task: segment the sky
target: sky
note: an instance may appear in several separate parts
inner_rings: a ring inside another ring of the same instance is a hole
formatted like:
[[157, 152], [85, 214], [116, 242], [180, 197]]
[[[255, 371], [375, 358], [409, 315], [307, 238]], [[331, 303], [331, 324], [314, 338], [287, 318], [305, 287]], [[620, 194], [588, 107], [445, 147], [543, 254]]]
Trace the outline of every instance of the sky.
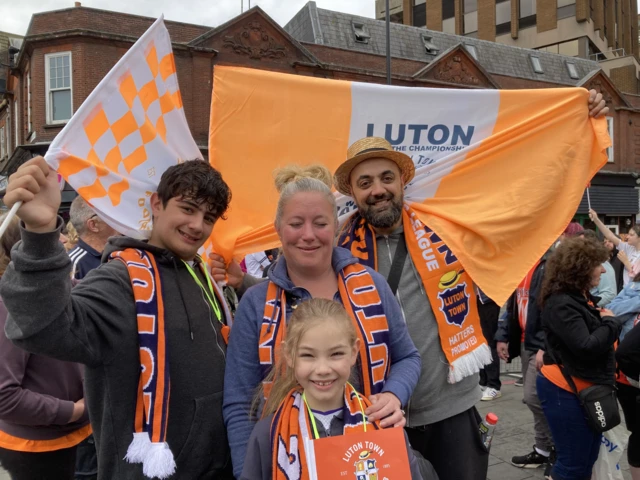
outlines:
[[[80, 0], [84, 6], [153, 17], [157, 17], [164, 12], [165, 19], [215, 27], [227, 21], [240, 13], [241, 1], [247, 9], [250, 1], [252, 6], [258, 5], [264, 10], [278, 23], [283, 26], [306, 4], [308, 0], [161, 0]], [[73, 0], [0, 0], [0, 31], [23, 35], [25, 34], [32, 14], [38, 12], [69, 8], [75, 4]], [[317, 7], [374, 18], [375, 0], [316, 0]], [[639, 12], [640, 10], [640, 0], [637, 0]]]
[[[83, 6], [153, 17], [157, 17], [164, 13], [165, 19], [216, 27], [241, 13], [241, 0], [80, 0]], [[74, 7], [74, 0], [0, 0], [0, 31], [21, 35], [25, 34], [32, 14], [39, 12]], [[252, 7], [258, 5], [278, 23], [283, 26], [306, 4], [308, 0], [244, 0], [244, 8], [247, 9], [250, 1]], [[374, 17], [375, 0], [316, 0], [317, 7], [370, 17]]]

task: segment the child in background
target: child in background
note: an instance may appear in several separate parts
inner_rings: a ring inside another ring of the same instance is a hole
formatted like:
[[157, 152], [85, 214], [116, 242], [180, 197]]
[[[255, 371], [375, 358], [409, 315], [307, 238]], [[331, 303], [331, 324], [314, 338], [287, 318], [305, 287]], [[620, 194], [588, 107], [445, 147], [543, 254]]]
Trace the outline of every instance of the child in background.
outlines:
[[[357, 393], [348, 381], [351, 371], [358, 357], [359, 341], [353, 323], [342, 305], [326, 299], [314, 298], [299, 305], [291, 316], [282, 346], [281, 364], [274, 367], [268, 379], [273, 382], [268, 398], [263, 409], [262, 420], [257, 423], [250, 438], [241, 480], [300, 480], [309, 479], [304, 448], [304, 439], [364, 432], [363, 422], [371, 429], [380, 429], [378, 422], [369, 423], [363, 413], [370, 403], [367, 398]], [[408, 455], [413, 480], [437, 480], [437, 475], [430, 463], [416, 454], [406, 442]], [[257, 397], [256, 404], [264, 397], [262, 388]]]

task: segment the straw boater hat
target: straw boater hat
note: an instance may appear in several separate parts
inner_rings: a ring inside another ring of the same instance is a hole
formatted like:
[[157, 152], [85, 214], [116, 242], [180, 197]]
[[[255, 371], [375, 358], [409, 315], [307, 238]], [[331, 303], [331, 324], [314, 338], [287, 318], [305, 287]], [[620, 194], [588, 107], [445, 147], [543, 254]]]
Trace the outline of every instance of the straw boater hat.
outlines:
[[415, 169], [413, 161], [408, 155], [394, 150], [391, 144], [385, 139], [378, 137], [365, 137], [353, 143], [349, 148], [347, 152], [347, 160], [340, 165], [336, 171], [334, 177], [334, 184], [337, 191], [351, 197], [350, 177], [352, 170], [363, 161], [375, 158], [381, 158], [389, 160], [395, 163], [399, 168], [405, 185], [415, 176]]

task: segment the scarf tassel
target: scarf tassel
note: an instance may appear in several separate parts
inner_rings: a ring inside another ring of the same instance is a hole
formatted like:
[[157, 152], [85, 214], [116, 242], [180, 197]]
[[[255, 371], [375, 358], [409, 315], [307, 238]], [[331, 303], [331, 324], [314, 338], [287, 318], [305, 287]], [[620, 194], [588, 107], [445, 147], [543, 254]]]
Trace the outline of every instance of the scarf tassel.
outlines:
[[150, 448], [151, 444], [148, 433], [146, 432], [137, 432], [133, 434], [133, 439], [128, 448], [127, 453], [124, 459], [129, 463], [135, 464], [136, 463], [143, 463], [144, 459]]
[[491, 351], [488, 345], [484, 343], [468, 353], [454, 360], [451, 364], [448, 376], [448, 382], [453, 384], [459, 382], [464, 378], [478, 373], [480, 369], [492, 362], [492, 358]]
[[156, 443], [151, 443], [143, 462], [143, 474], [149, 478], [156, 478], [164, 479], [169, 477], [175, 473], [176, 469], [176, 465], [173, 454], [166, 442], [158, 442]]

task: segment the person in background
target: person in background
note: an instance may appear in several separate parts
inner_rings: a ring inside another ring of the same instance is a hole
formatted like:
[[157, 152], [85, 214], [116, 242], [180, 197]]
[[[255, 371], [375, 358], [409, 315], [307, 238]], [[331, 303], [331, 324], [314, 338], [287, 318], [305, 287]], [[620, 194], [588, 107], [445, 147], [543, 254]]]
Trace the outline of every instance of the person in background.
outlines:
[[[618, 295], [617, 290], [615, 274], [614, 270], [609, 261], [605, 261], [602, 265], [606, 271], [601, 275], [599, 284], [590, 291], [591, 295], [599, 298], [598, 305], [600, 307], [605, 307]], [[597, 235], [593, 230], [587, 230], [584, 231], [584, 237], [595, 242], [599, 242]]]
[[508, 300], [505, 315], [500, 318], [496, 339], [498, 355], [505, 361], [510, 361], [518, 356], [522, 358], [523, 400], [533, 415], [535, 442], [532, 450], [529, 454], [512, 456], [511, 463], [515, 466], [522, 468], [536, 468], [544, 466], [544, 475], [547, 479], [555, 460], [555, 450], [551, 433], [536, 390], [536, 376], [541, 367], [545, 346], [545, 339], [538, 300], [547, 260], [552, 251], [550, 249], [532, 268]]
[[605, 238], [603, 241], [605, 246], [610, 253], [609, 262], [613, 268], [615, 273], [616, 281], [616, 289], [618, 294], [624, 287], [624, 274], [625, 266], [618, 257], [618, 250], [611, 240]]
[[[291, 316], [282, 346], [283, 352], [277, 364], [268, 377], [272, 384], [272, 388], [263, 410], [263, 417], [254, 428], [248, 443], [246, 456], [240, 480], [299, 480], [306, 477], [299, 469], [307, 462], [303, 440], [340, 436], [347, 432], [374, 430], [380, 429], [379, 421], [369, 421], [364, 412], [371, 405], [368, 399], [356, 391], [348, 381], [352, 370], [358, 359], [360, 340], [351, 319], [342, 305], [329, 299], [314, 298], [300, 304]], [[437, 475], [429, 462], [414, 453], [403, 430], [412, 480], [437, 480]], [[262, 401], [264, 392], [261, 387], [254, 401], [255, 405]], [[294, 439], [288, 432], [301, 431], [298, 436]], [[306, 420], [305, 424], [300, 424], [300, 410]], [[310, 430], [304, 427], [307, 423], [312, 426]], [[321, 462], [322, 458], [316, 458], [316, 462]]]
[[477, 306], [483, 335], [491, 348], [492, 362], [479, 370], [480, 378], [480, 385], [483, 390], [482, 401], [490, 401], [501, 397], [500, 364], [500, 360], [496, 348], [496, 342], [494, 338], [497, 332], [500, 307], [477, 287]]
[[78, 235], [76, 230], [70, 220], [65, 226], [64, 231], [67, 237], [67, 241], [64, 245], [67, 251], [71, 251], [77, 245], [78, 239]]
[[252, 253], [245, 256], [245, 260], [246, 270], [248, 274], [254, 277], [259, 278], [263, 278], [264, 273], [271, 263], [271, 260], [267, 251], [259, 251], [261, 252]]
[[627, 242], [623, 241], [619, 238], [598, 218], [598, 214], [593, 209], [589, 209], [589, 216], [603, 235], [605, 239], [611, 242], [619, 250], [618, 257], [624, 266], [623, 279], [623, 284], [625, 285], [630, 282], [633, 277], [637, 274], [640, 267], [637, 263], [640, 258], [640, 225], [636, 225], [632, 226], [628, 233]]
[[[66, 362], [27, 352], [13, 345], [4, 333], [8, 312], [0, 298], [0, 465], [11, 474], [12, 480], [74, 480], [77, 445], [92, 434], [84, 402], [82, 365]], [[19, 221], [15, 217], [0, 240], [0, 278], [3, 275], [11, 259], [11, 249], [20, 239]]]
[[[619, 371], [617, 380], [618, 394], [618, 399], [624, 413], [626, 427], [631, 432], [627, 449], [627, 456], [632, 480], [640, 480], [640, 385], [639, 381], [640, 371], [640, 328], [634, 326], [620, 342], [616, 352], [616, 359]], [[638, 323], [638, 316], [635, 317], [634, 324]]]
[[561, 364], [565, 373], [572, 377], [578, 392], [594, 384], [615, 385], [615, 371], [614, 344], [621, 330], [621, 320], [608, 310], [597, 308], [597, 300], [590, 294], [590, 290], [597, 286], [604, 271], [602, 264], [609, 257], [609, 253], [601, 243], [583, 238], [563, 240], [548, 259], [540, 296], [543, 327], [545, 333], [546, 345], [541, 371], [537, 378], [537, 392], [554, 440], [557, 457], [551, 472], [552, 480], [580, 480], [589, 479], [600, 448], [601, 434], [591, 429], [585, 417], [581, 403], [566, 380], [558, 365]]
[[70, 221], [77, 233], [78, 237], [76, 247], [68, 252], [73, 264], [72, 273], [72, 277], [79, 280], [85, 277], [89, 271], [100, 266], [102, 259], [102, 253], [109, 238], [118, 234], [114, 229], [101, 219], [82, 197], [78, 196], [73, 201], [70, 208]]

